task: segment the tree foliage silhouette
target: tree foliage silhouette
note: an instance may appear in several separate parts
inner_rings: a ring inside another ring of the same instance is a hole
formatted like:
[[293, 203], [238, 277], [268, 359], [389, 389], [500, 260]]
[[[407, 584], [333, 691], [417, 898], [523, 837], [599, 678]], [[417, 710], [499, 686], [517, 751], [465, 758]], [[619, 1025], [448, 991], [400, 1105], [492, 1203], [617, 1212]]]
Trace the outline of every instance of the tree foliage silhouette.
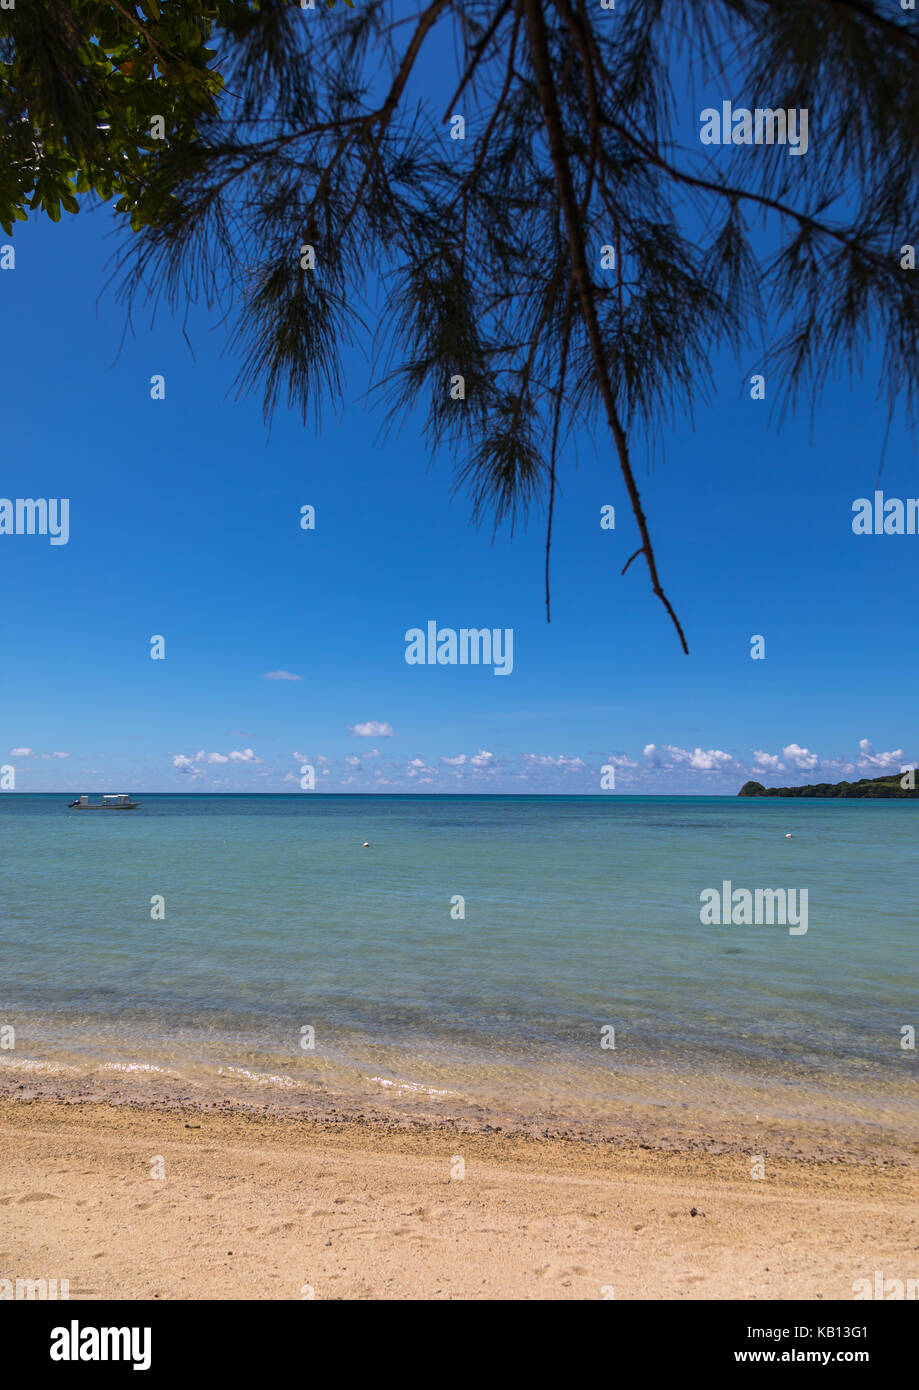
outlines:
[[[199, 300], [225, 311], [242, 364], [239, 389], [260, 388], [267, 417], [283, 397], [306, 415], [342, 389], [341, 352], [376, 310], [372, 357], [395, 414], [425, 401], [429, 444], [456, 450], [456, 485], [470, 491], [474, 516], [513, 526], [538, 503], [546, 509], [546, 609], [549, 617], [549, 554], [562, 446], [576, 427], [611, 439], [640, 541], [622, 573], [640, 556], [686, 651], [684, 630], [664, 590], [633, 464], [633, 447], [708, 394], [714, 353], [753, 346], [790, 403], [815, 400], [832, 370], [862, 371], [865, 344], [877, 344], [888, 409], [904, 398], [912, 418], [919, 381], [917, 278], [901, 266], [900, 245], [919, 239], [919, 41], [913, 15], [870, 0], [626, 0], [606, 11], [594, 0], [432, 0], [406, 16], [380, 0], [313, 16], [281, 0], [174, 6], [217, 50], [205, 58], [181, 25], [171, 46], [157, 37], [166, 15], [151, 1], [138, 7], [75, 5], [78, 15], [118, 12], [144, 53], [141, 85], [174, 81], [176, 137], [144, 148], [139, 163], [122, 121], [101, 142], [113, 164], [126, 164], [120, 209], [135, 229], [119, 257], [120, 291], [130, 306], [150, 296], [180, 306]], [[704, 77], [710, 92], [742, 93], [743, 106], [809, 110], [812, 148], [797, 159], [780, 146], [711, 151], [698, 142], [698, 114], [677, 91], [687, 72]], [[7, 147], [38, 125], [80, 165], [92, 159], [95, 137], [68, 88], [74, 74], [66, 55], [32, 52], [42, 78], [2, 86]], [[454, 93], [419, 91], [420, 59], [451, 23], [460, 74]], [[16, 46], [20, 9], [3, 17], [3, 60]], [[213, 76], [176, 84], [169, 67], [185, 61]], [[469, 138], [452, 142], [448, 123], [459, 112]], [[465, 400], [452, 399], [448, 383], [457, 373], [465, 379]], [[315, 248], [316, 270], [300, 268], [303, 244]]]

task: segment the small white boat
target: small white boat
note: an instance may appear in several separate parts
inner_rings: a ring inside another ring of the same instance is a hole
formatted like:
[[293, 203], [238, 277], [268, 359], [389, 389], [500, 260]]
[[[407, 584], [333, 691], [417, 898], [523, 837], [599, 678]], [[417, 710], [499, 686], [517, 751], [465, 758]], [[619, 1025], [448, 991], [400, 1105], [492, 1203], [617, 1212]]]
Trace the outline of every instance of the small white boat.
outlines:
[[90, 803], [88, 795], [81, 795], [69, 804], [68, 809], [76, 809], [99, 810], [105, 809], [114, 810], [123, 810], [136, 809], [141, 804], [131, 800], [129, 794], [122, 793], [120, 794], [103, 794], [101, 803]]

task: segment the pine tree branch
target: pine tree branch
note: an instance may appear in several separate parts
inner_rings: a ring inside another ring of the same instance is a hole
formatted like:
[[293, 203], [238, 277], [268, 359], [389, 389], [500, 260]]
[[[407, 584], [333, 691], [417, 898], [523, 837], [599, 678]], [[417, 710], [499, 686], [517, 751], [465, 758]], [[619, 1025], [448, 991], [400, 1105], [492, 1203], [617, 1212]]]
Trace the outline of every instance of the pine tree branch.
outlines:
[[463, 179], [453, 201], [448, 207], [445, 213], [445, 219], [450, 216], [461, 196], [465, 198], [467, 192], [473, 185], [480, 171], [489, 146], [492, 134], [505, 108], [514, 75], [518, 35], [522, 12], [521, 0], [517, 0], [506, 71], [503, 87], [482, 136], [477, 140], [471, 169]]
[[483, 37], [477, 43], [457, 89], [447, 106], [442, 121], [446, 122], [450, 117], [450, 113], [454, 108], [461, 94], [474, 75], [485, 48], [515, 0], [504, 0], [491, 22]]
[[[828, 236], [889, 274], [897, 275], [897, 268], [889, 259], [869, 250], [839, 230], [792, 207], [779, 199], [744, 188], [709, 179], [682, 170], [668, 161], [657, 149], [632, 131], [622, 121], [603, 114], [600, 118], [602, 124], [614, 130], [653, 165], [676, 182], [732, 200], [743, 199], [796, 221], [798, 225]], [[567, 24], [569, 16], [580, 35], [592, 67], [602, 75], [611, 92], [615, 90], [615, 83], [604, 61], [594, 34], [589, 25], [581, 25], [568, 9], [567, 0], [554, 0], [555, 6]], [[841, 4], [857, 10], [861, 14], [901, 34], [902, 28], [866, 11], [856, 0], [818, 0], [819, 3]]]
[[878, 12], [863, 0], [815, 0], [820, 6], [827, 7], [833, 12], [848, 11], [872, 27], [880, 30], [883, 35], [907, 52], [911, 52], [911, 56], [916, 57], [919, 44], [918, 37], [904, 26], [896, 23]]
[[675, 181], [691, 187], [716, 194], [731, 201], [745, 200], [794, 220], [800, 226], [827, 236], [857, 254], [880, 270], [899, 278], [897, 263], [867, 248], [838, 229], [771, 196], [738, 186], [730, 185], [689, 173], [669, 163], [657, 150], [633, 134], [618, 121], [604, 116], [603, 124], [611, 127], [638, 150], [655, 166]]
[[556, 469], [559, 428], [567, 369], [567, 363], [570, 340], [572, 311], [574, 300], [574, 279], [569, 278], [562, 332], [562, 345], [558, 385], [553, 418], [553, 429], [550, 454], [550, 479], [545, 550], [545, 596], [547, 623], [551, 623], [550, 590], [550, 556], [556, 487]]
[[585, 325], [597, 384], [616, 446], [621, 470], [642, 541], [642, 545], [654, 592], [664, 605], [677, 631], [684, 653], [690, 651], [682, 627], [661, 585], [652, 543], [630, 459], [627, 440], [618, 412], [600, 333], [599, 321], [586, 260], [584, 242], [552, 70], [542, 0], [525, 0], [531, 57], [560, 201], [564, 216], [573, 275], [577, 288], [580, 313]]

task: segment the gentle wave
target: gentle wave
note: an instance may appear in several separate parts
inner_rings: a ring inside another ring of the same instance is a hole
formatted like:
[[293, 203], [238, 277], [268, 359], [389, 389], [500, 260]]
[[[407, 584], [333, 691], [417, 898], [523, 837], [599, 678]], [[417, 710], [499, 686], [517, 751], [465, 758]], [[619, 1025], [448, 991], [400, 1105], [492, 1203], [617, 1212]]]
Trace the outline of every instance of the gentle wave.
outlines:
[[379, 1077], [371, 1077], [370, 1080], [388, 1088], [394, 1088], [400, 1091], [424, 1094], [430, 1096], [458, 1097], [460, 1093], [455, 1091], [438, 1089], [417, 1083], [390, 1079]]
[[221, 1066], [218, 1070], [218, 1075], [226, 1077], [244, 1079], [258, 1086], [294, 1089], [298, 1086], [292, 1078], [256, 1072], [245, 1068], [229, 1066]]

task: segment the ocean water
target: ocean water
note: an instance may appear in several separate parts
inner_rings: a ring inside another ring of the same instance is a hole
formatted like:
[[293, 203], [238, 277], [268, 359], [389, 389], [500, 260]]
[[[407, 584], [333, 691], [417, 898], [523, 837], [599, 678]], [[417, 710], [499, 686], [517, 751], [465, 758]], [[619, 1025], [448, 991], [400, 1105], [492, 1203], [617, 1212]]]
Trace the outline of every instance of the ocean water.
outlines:
[[[142, 810], [122, 813], [68, 812], [68, 796], [0, 795], [0, 1023], [15, 1027], [15, 1049], [0, 1050], [0, 1066], [50, 1076], [151, 1077], [224, 1095], [267, 1094], [280, 1101], [340, 1097], [356, 1105], [424, 1104], [444, 1115], [550, 1117], [610, 1131], [625, 1103], [672, 1109], [702, 1104], [717, 1112], [860, 1124], [917, 1133], [917, 1052], [901, 1046], [904, 1027], [918, 1027], [916, 878], [919, 807], [916, 803], [702, 798], [383, 797], [140, 795]], [[797, 936], [781, 925], [702, 925], [699, 895], [725, 880], [737, 888], [791, 888], [808, 891], [808, 931]], [[151, 899], [164, 898], [165, 918], [151, 919]]]

